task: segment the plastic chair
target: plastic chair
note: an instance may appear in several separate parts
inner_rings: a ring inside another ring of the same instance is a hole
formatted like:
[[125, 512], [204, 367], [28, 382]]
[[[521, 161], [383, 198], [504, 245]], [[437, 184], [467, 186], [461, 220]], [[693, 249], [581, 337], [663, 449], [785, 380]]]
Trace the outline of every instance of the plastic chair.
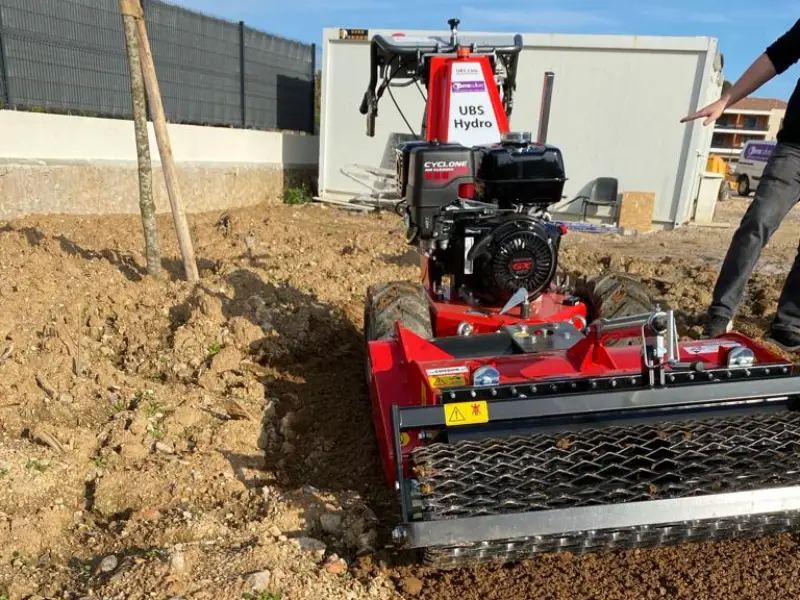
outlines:
[[593, 183], [588, 196], [580, 196], [575, 199], [581, 199], [582, 203], [583, 221], [586, 221], [588, 206], [612, 206], [616, 208], [618, 201], [618, 179], [610, 177], [601, 177], [596, 179]]

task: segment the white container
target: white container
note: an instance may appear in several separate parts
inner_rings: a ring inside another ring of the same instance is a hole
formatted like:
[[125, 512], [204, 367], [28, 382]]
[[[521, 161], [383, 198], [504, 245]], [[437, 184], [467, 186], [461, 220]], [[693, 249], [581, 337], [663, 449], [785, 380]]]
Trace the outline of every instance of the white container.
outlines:
[[[713, 130], [698, 121], [682, 125], [679, 119], [719, 97], [723, 79], [716, 39], [703, 37], [662, 37], [523, 34], [524, 47], [520, 59], [511, 129], [537, 133], [544, 72], [553, 70], [555, 78], [547, 142], [559, 146], [564, 154], [568, 180], [564, 193], [571, 199], [598, 176], [618, 177], [621, 191], [642, 190], [655, 192], [654, 226], [672, 227], [686, 223], [691, 217], [698, 181], [704, 169]], [[343, 200], [369, 192], [366, 187], [346, 174], [353, 166], [394, 169], [394, 145], [400, 136], [411, 134], [387, 92], [380, 101], [375, 138], [366, 137], [366, 118], [358, 110], [369, 80], [369, 38], [378, 33], [390, 35], [400, 30], [368, 30], [368, 40], [339, 40], [339, 29], [324, 29], [323, 39], [319, 182], [320, 196]], [[391, 90], [414, 132], [419, 133], [424, 105], [419, 89], [415, 85]], [[449, 31], [401, 31], [408, 36], [449, 35]], [[460, 25], [461, 34], [503, 35], [497, 32], [473, 32], [468, 21]], [[581, 214], [580, 201], [562, 208], [572, 216]]]

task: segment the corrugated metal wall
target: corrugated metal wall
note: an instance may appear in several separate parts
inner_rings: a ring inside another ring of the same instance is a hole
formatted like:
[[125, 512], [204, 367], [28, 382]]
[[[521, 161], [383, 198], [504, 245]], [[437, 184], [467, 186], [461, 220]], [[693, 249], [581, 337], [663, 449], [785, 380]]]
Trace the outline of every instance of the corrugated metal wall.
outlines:
[[[167, 118], [172, 122], [257, 128], [314, 131], [314, 107], [313, 103], [315, 47], [268, 34], [156, 0], [144, 0], [145, 15]], [[0, 102], [13, 108], [40, 109], [106, 116], [130, 117], [131, 112], [130, 87], [118, 0], [62, 0], [58, 1], [0, 0]]]

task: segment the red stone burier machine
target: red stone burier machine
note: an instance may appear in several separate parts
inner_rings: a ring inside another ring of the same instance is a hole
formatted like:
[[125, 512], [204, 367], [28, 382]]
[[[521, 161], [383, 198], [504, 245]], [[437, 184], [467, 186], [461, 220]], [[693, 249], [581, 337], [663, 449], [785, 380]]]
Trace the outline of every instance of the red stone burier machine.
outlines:
[[393, 536], [399, 545], [418, 550], [428, 563], [444, 567], [475, 561], [524, 559], [540, 552], [579, 552], [764, 535], [797, 529], [800, 519], [800, 382], [793, 365], [749, 338], [733, 333], [711, 340], [679, 342], [674, 313], [653, 305], [644, 288], [633, 275], [608, 273], [571, 282], [558, 272], [558, 251], [566, 226], [552, 219], [548, 209], [562, 200], [566, 175], [563, 153], [545, 141], [553, 77], [546, 73], [538, 136], [509, 130], [522, 36], [467, 36], [457, 32], [458, 20], [450, 20], [450, 37], [373, 36], [370, 46], [372, 72], [361, 110], [367, 117], [367, 136], [374, 136], [379, 101], [390, 85], [418, 84], [428, 97], [420, 138], [397, 147], [397, 183], [402, 195], [407, 241], [421, 254], [421, 283], [391, 282], [370, 286], [366, 299], [367, 376], [376, 434], [388, 484], [397, 490], [399, 516]]

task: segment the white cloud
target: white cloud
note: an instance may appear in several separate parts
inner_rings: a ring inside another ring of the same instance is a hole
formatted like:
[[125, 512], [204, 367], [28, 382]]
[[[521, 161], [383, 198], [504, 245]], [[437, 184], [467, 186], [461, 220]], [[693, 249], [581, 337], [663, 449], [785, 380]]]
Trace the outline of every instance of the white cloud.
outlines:
[[468, 6], [463, 9], [464, 15], [472, 22], [476, 24], [481, 23], [496, 25], [513, 25], [533, 31], [544, 28], [549, 29], [576, 29], [609, 26], [618, 24], [617, 19], [593, 11], [581, 10], [551, 9], [502, 9], [498, 3], [494, 3], [492, 8], [480, 8]]

